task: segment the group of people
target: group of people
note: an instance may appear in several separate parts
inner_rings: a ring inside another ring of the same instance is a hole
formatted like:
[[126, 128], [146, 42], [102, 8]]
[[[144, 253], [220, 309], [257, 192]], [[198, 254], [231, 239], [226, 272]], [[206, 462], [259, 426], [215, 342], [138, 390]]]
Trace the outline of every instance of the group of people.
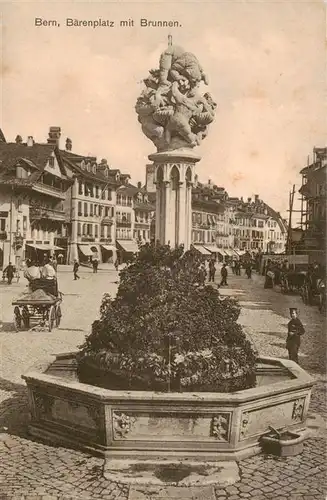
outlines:
[[[44, 278], [51, 279], [56, 276], [57, 268], [58, 264], [57, 260], [55, 256], [50, 256], [44, 255], [42, 264], [40, 265], [36, 259], [26, 259], [25, 263], [24, 276], [27, 280], [33, 279], [37, 279]], [[10, 261], [3, 271], [3, 279], [7, 279], [8, 285], [11, 285], [14, 277], [18, 271], [16, 267]]]
[[[215, 282], [216, 269], [216, 265], [215, 260], [211, 259], [210, 258], [208, 265], [208, 273], [205, 263], [204, 263], [200, 266], [199, 275], [199, 281], [201, 285], [204, 285], [208, 274], [208, 281], [211, 282]], [[228, 275], [227, 264], [225, 263], [224, 262], [220, 271], [221, 276], [221, 280], [219, 286], [228, 286], [227, 279]]]
[[57, 262], [55, 258], [50, 256], [45, 258], [43, 263], [41, 266], [36, 260], [26, 259], [26, 267], [24, 271], [24, 277], [30, 282], [34, 280], [43, 278], [48, 280], [52, 280], [56, 279], [57, 275]]

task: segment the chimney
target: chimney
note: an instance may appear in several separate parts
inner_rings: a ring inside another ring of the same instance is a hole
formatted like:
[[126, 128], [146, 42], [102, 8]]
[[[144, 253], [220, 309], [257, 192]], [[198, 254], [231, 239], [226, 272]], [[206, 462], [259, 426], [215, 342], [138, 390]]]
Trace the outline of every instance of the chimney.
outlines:
[[208, 186], [211, 186], [212, 182], [212, 181], [209, 177], [208, 182]]
[[241, 196], [241, 201], [243, 204], [244, 201], [243, 196]]
[[247, 200], [248, 203], [251, 203], [251, 197], [248, 197]]
[[72, 149], [72, 141], [71, 139], [67, 137], [66, 140], [65, 147], [66, 151], [71, 151]]
[[103, 165], [107, 165], [107, 160], [108, 159], [105, 158], [101, 159], [101, 160], [100, 164]]
[[146, 190], [148, 193], [152, 193], [156, 192], [156, 187], [154, 183], [154, 178], [155, 168], [153, 164], [147, 164], [146, 167]]
[[17, 135], [15, 139], [16, 144], [22, 144], [23, 140], [21, 136], [19, 135]]
[[59, 142], [61, 134], [61, 127], [51, 126], [49, 130], [48, 136], [47, 143], [51, 145], [55, 145], [55, 146], [59, 147]]
[[139, 181], [137, 184], [138, 189], [141, 189], [142, 187], [142, 183]]
[[32, 147], [34, 145], [34, 141], [33, 136], [28, 136], [26, 145], [29, 147]]
[[257, 194], [256, 193], [254, 199], [255, 197], [255, 203], [258, 203], [259, 201], [259, 195]]

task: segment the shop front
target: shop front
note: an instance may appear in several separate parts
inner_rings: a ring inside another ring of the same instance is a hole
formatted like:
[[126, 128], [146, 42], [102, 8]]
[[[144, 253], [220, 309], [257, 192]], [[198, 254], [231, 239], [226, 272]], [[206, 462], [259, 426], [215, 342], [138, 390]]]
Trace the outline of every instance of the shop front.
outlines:
[[116, 259], [116, 253], [117, 251], [115, 246], [111, 244], [109, 244], [101, 243], [100, 248], [101, 246], [101, 252], [102, 262], [105, 263], [114, 263]]
[[44, 260], [57, 253], [57, 251], [63, 251], [63, 248], [56, 245], [51, 245], [50, 243], [38, 242], [26, 242], [25, 249], [25, 260], [29, 259], [41, 265], [43, 264]]
[[119, 264], [126, 263], [130, 261], [133, 256], [139, 252], [139, 249], [136, 241], [134, 240], [116, 240], [117, 248], [117, 257]]
[[208, 260], [211, 258], [212, 254], [209, 250], [202, 245], [198, 244], [194, 244], [190, 246], [201, 258], [202, 261]]

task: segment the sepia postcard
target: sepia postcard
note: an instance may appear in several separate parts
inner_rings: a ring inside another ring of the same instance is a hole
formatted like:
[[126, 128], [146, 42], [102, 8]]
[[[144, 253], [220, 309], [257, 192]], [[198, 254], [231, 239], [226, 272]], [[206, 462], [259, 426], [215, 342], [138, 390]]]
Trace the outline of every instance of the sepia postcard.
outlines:
[[326, 441], [326, 180], [327, 158], [326, 59], [326, 3], [320, 0], [194, 1], [34, 1], [0, 1], [1, 76], [0, 81], [0, 475], [0, 500], [244, 500], [323, 500], [327, 499]]

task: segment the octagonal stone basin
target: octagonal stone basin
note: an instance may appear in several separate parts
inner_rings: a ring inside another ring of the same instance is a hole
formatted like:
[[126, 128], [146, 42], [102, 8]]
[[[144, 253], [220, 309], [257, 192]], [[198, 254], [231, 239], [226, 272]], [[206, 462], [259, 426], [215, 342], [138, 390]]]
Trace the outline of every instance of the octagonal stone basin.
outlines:
[[296, 432], [304, 431], [314, 379], [295, 363], [288, 360], [266, 357], [257, 358], [257, 387], [232, 393], [172, 393], [108, 390], [79, 382], [76, 373], [76, 353], [58, 354], [55, 360], [37, 368], [22, 376], [28, 387], [31, 416], [29, 431], [33, 435], [67, 447], [73, 446], [114, 459], [147, 459], [157, 457], [169, 459], [209, 460], [238, 460], [261, 452], [259, 441], [261, 436], [269, 431], [269, 426]]

